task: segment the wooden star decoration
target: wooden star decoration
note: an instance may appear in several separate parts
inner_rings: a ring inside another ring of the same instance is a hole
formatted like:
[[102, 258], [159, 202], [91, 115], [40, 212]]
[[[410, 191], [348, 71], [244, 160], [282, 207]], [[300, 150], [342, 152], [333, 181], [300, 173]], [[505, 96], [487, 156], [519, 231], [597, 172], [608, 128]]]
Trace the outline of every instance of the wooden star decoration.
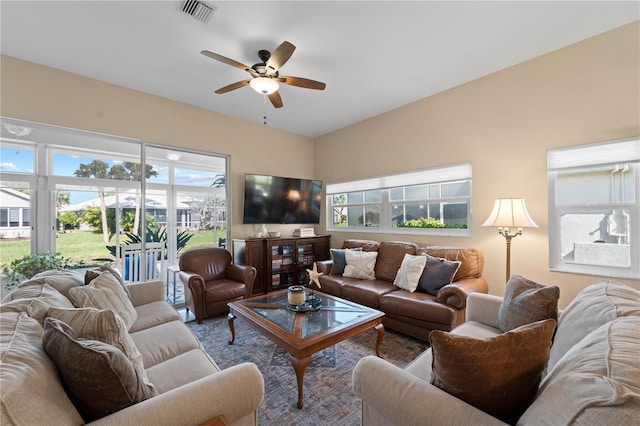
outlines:
[[317, 266], [315, 262], [313, 264], [313, 269], [308, 269], [306, 270], [308, 274], [309, 278], [309, 284], [315, 283], [318, 287], [319, 288], [321, 288], [321, 285], [319, 281], [319, 276], [323, 275], [323, 273], [317, 271]]

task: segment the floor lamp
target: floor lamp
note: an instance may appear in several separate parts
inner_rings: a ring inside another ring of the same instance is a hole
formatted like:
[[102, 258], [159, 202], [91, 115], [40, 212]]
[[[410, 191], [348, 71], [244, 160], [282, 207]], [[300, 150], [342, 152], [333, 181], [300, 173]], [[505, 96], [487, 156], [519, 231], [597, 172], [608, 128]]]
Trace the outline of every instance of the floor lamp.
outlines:
[[[530, 216], [526, 208], [524, 198], [500, 198], [495, 200], [493, 209], [489, 216], [482, 226], [498, 227], [498, 233], [506, 238], [506, 283], [510, 278], [510, 248], [512, 238], [522, 234], [522, 228], [526, 227], [535, 228], [539, 228]], [[517, 232], [511, 233], [511, 228], [517, 228]]]

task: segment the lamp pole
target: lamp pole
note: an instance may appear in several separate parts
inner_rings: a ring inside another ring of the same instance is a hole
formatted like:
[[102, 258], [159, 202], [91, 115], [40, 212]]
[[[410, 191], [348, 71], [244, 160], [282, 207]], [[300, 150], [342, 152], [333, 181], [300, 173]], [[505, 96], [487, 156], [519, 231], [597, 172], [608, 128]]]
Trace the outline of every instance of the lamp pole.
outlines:
[[522, 228], [518, 228], [517, 232], [510, 234], [510, 227], [498, 227], [498, 233], [506, 238], [506, 278], [505, 282], [508, 282], [510, 278], [510, 261], [511, 256], [510, 255], [511, 243], [511, 239], [522, 234]]

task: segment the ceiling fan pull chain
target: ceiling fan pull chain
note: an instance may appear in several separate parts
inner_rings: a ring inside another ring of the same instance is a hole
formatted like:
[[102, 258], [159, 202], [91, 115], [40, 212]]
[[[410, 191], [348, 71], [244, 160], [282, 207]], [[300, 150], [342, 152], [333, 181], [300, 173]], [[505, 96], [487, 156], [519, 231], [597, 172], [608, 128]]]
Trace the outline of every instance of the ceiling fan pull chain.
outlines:
[[266, 125], [267, 125], [266, 107], [267, 103], [267, 94], [263, 95], [263, 124]]

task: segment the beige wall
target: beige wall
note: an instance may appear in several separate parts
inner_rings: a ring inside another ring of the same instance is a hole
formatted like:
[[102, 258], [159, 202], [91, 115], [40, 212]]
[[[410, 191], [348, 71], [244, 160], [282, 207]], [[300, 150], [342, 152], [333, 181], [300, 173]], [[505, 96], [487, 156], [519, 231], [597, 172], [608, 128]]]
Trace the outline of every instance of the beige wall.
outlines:
[[313, 140], [308, 138], [277, 130], [262, 124], [252, 123], [176, 102], [6, 56], [1, 56], [1, 92], [0, 115], [8, 117], [137, 139], [165, 145], [183, 147], [202, 151], [229, 155], [231, 159], [231, 213], [233, 237], [246, 237], [252, 233], [251, 225], [242, 225], [242, 193], [244, 172], [308, 178], [313, 178]]
[[[485, 275], [490, 284], [490, 293], [501, 295], [504, 291], [505, 241], [494, 229], [479, 226], [489, 214], [495, 197], [525, 196], [530, 213], [541, 228], [527, 230], [513, 241], [511, 271], [542, 283], [560, 285], [563, 307], [581, 289], [600, 277], [554, 273], [548, 271], [546, 151], [552, 148], [638, 136], [640, 132], [640, 31], [638, 22], [466, 84], [313, 140], [164, 99], [1, 55], [0, 115], [14, 118], [139, 139], [156, 143], [231, 155], [232, 236], [245, 237], [251, 233], [251, 227], [241, 225], [242, 175], [247, 172], [318, 178], [328, 183], [470, 161], [473, 165], [473, 238], [418, 238], [395, 234], [333, 233], [331, 246], [340, 246], [344, 238], [360, 237], [390, 240], [409, 240], [425, 244], [461, 245], [479, 247], [486, 253]], [[639, 288], [640, 281], [620, 280]]]
[[[472, 238], [441, 238], [372, 234], [332, 233], [332, 246], [339, 246], [343, 239], [356, 237], [386, 240], [409, 240], [424, 244], [465, 245], [482, 248], [486, 258], [485, 275], [489, 282], [491, 293], [502, 295], [505, 287], [505, 239], [497, 234], [497, 229], [480, 227], [490, 213], [495, 197], [525, 197], [530, 214], [541, 228], [524, 230], [524, 234], [513, 240], [511, 271], [545, 284], [558, 284], [561, 290], [561, 306], [566, 305], [580, 289], [596, 281], [599, 277], [549, 272], [548, 241], [546, 151], [553, 148], [640, 136], [640, 67], [639, 27], [638, 22], [501, 71], [316, 139], [314, 160], [316, 177], [330, 183], [464, 162], [473, 162]], [[640, 281], [620, 280], [639, 288]]]

